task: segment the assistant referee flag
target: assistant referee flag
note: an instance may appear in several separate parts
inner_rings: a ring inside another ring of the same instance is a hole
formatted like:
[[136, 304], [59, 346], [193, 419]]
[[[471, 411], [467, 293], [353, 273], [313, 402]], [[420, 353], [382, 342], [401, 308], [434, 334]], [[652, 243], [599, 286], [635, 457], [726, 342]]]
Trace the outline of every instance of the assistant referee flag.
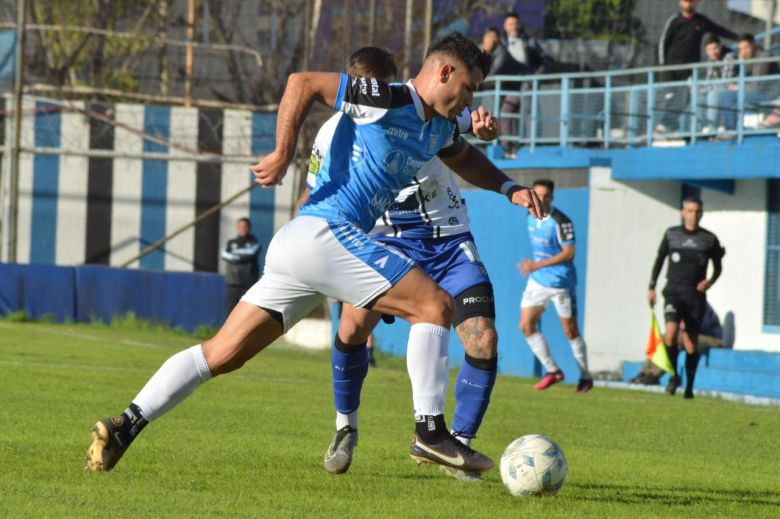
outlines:
[[646, 348], [646, 354], [652, 363], [670, 374], [674, 375], [676, 371], [670, 360], [666, 347], [663, 341], [659, 325], [654, 312], [651, 308], [651, 322], [650, 331]]

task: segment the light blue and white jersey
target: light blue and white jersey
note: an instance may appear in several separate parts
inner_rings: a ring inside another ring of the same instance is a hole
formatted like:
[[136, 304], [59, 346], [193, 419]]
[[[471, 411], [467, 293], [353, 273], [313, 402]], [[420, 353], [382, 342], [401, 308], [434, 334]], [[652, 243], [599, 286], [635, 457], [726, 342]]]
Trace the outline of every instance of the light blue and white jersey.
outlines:
[[[574, 245], [575, 239], [573, 223], [566, 215], [553, 207], [550, 214], [541, 221], [528, 214], [528, 229], [534, 261], [539, 261], [560, 254], [563, 245]], [[576, 273], [573, 262], [566, 262], [560, 264], [544, 267], [531, 273], [529, 278], [544, 286], [555, 288], [573, 288], [576, 284]]]
[[345, 115], [328, 121], [329, 142], [324, 138], [315, 146], [310, 162], [308, 179], [312, 194], [298, 214], [320, 217], [332, 222], [346, 221], [353, 223], [366, 232], [372, 229], [378, 217], [390, 207], [401, 189], [409, 184], [427, 162], [439, 154], [445, 156], [457, 154], [465, 144], [459, 135], [456, 123], [439, 117], [425, 121], [422, 103], [411, 83], [389, 85], [373, 78], [356, 78], [342, 74], [339, 90], [334, 107]]
[[[423, 167], [413, 179], [411, 184], [401, 190], [394, 203], [377, 221], [372, 233], [404, 238], [425, 239], [459, 235], [470, 232], [470, 222], [464, 199], [461, 195], [452, 171], [436, 156]], [[459, 134], [463, 134], [471, 131], [471, 112], [467, 108], [457, 118]]]

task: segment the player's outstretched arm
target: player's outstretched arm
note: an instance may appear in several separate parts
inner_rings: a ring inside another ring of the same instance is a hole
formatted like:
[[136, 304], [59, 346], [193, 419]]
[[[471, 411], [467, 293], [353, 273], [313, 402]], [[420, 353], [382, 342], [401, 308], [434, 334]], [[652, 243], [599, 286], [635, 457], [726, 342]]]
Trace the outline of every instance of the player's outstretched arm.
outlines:
[[575, 256], [575, 248], [574, 244], [561, 245], [561, 252], [553, 256], [537, 261], [526, 259], [517, 265], [518, 269], [523, 276], [527, 276], [533, 272], [542, 268], [556, 265], [573, 261]]
[[278, 111], [276, 134], [276, 146], [273, 152], [267, 155], [262, 161], [250, 167], [255, 176], [255, 181], [266, 188], [281, 184], [281, 180], [286, 172], [287, 167], [293, 158], [299, 131], [313, 103], [318, 102], [333, 107], [338, 94], [341, 76], [337, 73], [311, 72], [290, 74]]
[[532, 215], [538, 218], [542, 218], [546, 216], [543, 205], [540, 199], [532, 189], [517, 184], [496, 167], [483, 153], [466, 142], [463, 148], [458, 154], [451, 157], [442, 156], [441, 160], [451, 169], [462, 178], [476, 187], [501, 193], [507, 196], [511, 203], [527, 208]]

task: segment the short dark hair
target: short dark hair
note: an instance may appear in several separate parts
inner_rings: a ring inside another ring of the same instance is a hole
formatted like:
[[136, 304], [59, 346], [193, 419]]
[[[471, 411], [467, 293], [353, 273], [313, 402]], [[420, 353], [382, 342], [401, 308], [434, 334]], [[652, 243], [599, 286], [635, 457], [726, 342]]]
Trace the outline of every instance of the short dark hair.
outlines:
[[380, 78], [395, 77], [397, 74], [397, 67], [393, 55], [388, 51], [382, 48], [368, 46], [356, 50], [348, 59], [346, 65], [346, 70], [349, 75], [360, 77], [371, 77]]
[[505, 20], [509, 18], [516, 18], [519, 20], [520, 17], [519, 16], [517, 12], [513, 11], [508, 11], [504, 18], [504, 20]]
[[500, 32], [498, 28], [494, 26], [490, 26], [485, 30], [485, 34], [489, 32], [493, 32], [497, 34], [498, 35], [500, 35]]
[[485, 77], [489, 74], [491, 63], [490, 55], [480, 49], [474, 42], [467, 38], [459, 32], [454, 32], [441, 38], [431, 44], [426, 53], [426, 59], [436, 53], [444, 54], [457, 59], [464, 63], [469, 71], [476, 69], [480, 70]]
[[245, 222], [249, 227], [251, 227], [251, 223], [250, 219], [246, 217], [242, 217], [237, 220], [237, 223]]
[[706, 47], [711, 44], [715, 43], [719, 45], [721, 44], [721, 40], [720, 39], [717, 35], [711, 34], [705, 38], [703, 46]]
[[703, 210], [703, 203], [702, 201], [699, 197], [691, 196], [683, 199], [681, 206], [682, 207], [683, 207], [687, 204], [691, 203], [695, 203], [698, 204], [699, 208]]
[[533, 182], [532, 187], [534, 187], [538, 185], [541, 186], [545, 187], [549, 189], [550, 193], [554, 193], [554, 182], [550, 179], [538, 179]]
[[744, 33], [739, 36], [738, 41], [739, 42], [746, 41], [752, 44], [753, 44], [755, 43], [755, 39], [753, 35], [749, 33]]

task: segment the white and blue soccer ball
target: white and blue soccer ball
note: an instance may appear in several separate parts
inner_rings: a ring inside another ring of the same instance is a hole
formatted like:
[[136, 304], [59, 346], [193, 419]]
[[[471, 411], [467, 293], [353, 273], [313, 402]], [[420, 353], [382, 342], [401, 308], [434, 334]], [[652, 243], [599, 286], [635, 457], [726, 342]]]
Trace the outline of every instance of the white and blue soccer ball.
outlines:
[[550, 495], [558, 493], [564, 484], [568, 470], [568, 464], [563, 452], [554, 441], [543, 435], [532, 434], [520, 437], [508, 445], [501, 457], [500, 466], [500, 472], [501, 478], [508, 491], [514, 496], [527, 496]]

